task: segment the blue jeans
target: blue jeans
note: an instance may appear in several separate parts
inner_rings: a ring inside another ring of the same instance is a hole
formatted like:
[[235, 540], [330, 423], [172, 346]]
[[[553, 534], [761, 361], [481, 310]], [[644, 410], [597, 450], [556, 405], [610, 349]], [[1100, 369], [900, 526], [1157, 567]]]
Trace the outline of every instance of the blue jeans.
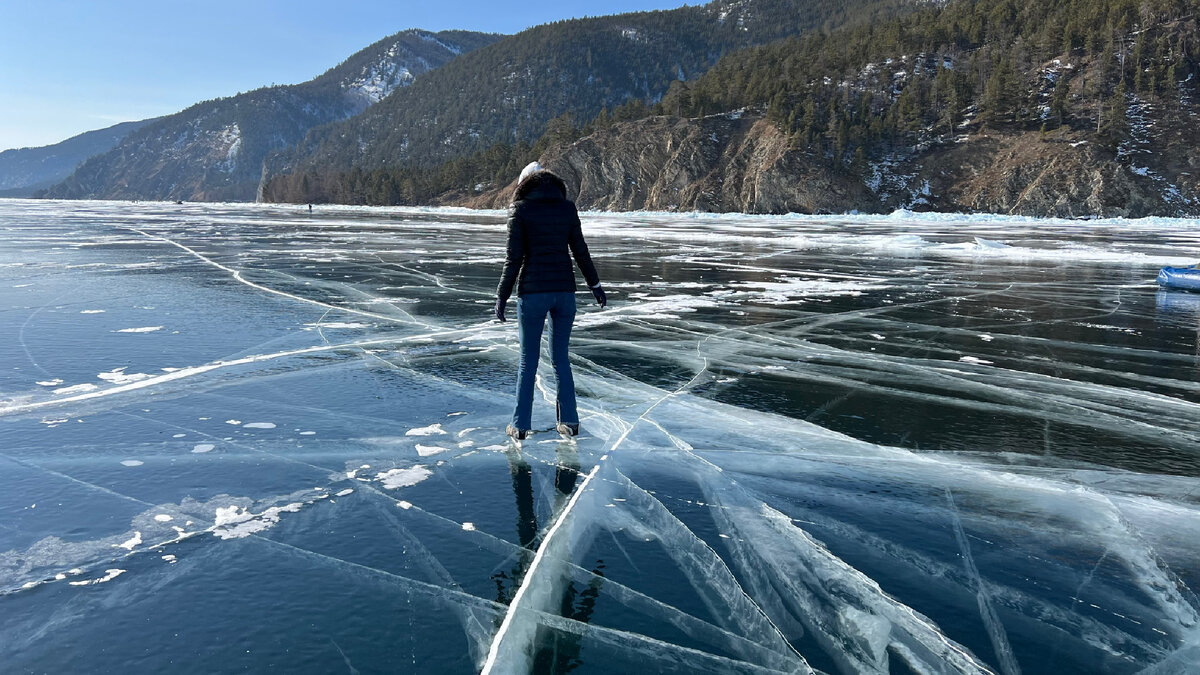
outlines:
[[574, 292], [545, 292], [528, 294], [518, 298], [517, 306], [520, 355], [517, 383], [517, 402], [512, 421], [513, 426], [522, 430], [531, 430], [532, 405], [542, 334], [547, 314], [550, 318], [549, 342], [551, 358], [557, 381], [557, 409], [558, 421], [570, 424], [579, 424], [573, 378], [568, 357], [569, 338], [576, 311]]

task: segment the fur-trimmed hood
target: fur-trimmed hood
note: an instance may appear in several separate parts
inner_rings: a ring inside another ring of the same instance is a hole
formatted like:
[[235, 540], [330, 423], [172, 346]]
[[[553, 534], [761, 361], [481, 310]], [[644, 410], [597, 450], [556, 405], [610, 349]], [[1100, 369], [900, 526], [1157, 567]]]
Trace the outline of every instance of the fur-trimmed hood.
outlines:
[[513, 201], [515, 202], [527, 199], [567, 198], [567, 190], [565, 182], [552, 172], [543, 169], [532, 173], [517, 185], [514, 192]]

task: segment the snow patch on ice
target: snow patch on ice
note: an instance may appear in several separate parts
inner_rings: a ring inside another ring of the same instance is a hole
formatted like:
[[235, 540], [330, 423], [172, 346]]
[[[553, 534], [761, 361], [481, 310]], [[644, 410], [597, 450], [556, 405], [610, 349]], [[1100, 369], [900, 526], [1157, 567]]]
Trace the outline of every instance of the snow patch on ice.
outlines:
[[431, 446], [418, 444], [415, 446], [419, 456], [425, 457], [441, 453], [447, 451], [448, 448], [437, 446]]
[[431, 477], [433, 473], [422, 465], [416, 465], [410, 468], [398, 468], [381, 472], [376, 475], [376, 480], [381, 481], [386, 489], [395, 489], [415, 485]]
[[448, 433], [442, 429], [442, 426], [439, 422], [425, 427], [409, 429], [405, 434], [407, 436], [419, 436], [442, 435]]
[[105, 372], [99, 373], [97, 377], [102, 380], [115, 384], [125, 384], [140, 381], [152, 376], [145, 373], [125, 373], [126, 367], [121, 367]]
[[95, 391], [100, 388], [97, 385], [89, 383], [85, 383], [76, 385], [54, 389], [52, 393], [60, 395], [67, 395], [85, 393]]
[[304, 504], [296, 502], [281, 506], [270, 507], [257, 514], [237, 505], [231, 505], [227, 507], [218, 507], [215, 512], [214, 526], [212, 530], [213, 535], [222, 539], [233, 539], [242, 538], [270, 528], [279, 522], [281, 514], [298, 512]]
[[145, 327], [139, 327], [119, 329], [114, 332], [120, 333], [144, 333], [155, 332], [163, 329], [165, 326], [147, 326]]
[[143, 543], [142, 534], [140, 531], [135, 531], [133, 537], [119, 544], [115, 544], [114, 547], [121, 548], [131, 551], [136, 547]]
[[310, 329], [314, 328], [327, 329], [357, 329], [370, 327], [369, 325], [364, 323], [350, 322], [330, 322], [328, 323], [307, 323], [303, 325]]
[[107, 569], [106, 574], [102, 577], [94, 579], [81, 581], [72, 581], [67, 583], [73, 586], [84, 586], [105, 583], [114, 579], [127, 571], [123, 569], [117, 569]]

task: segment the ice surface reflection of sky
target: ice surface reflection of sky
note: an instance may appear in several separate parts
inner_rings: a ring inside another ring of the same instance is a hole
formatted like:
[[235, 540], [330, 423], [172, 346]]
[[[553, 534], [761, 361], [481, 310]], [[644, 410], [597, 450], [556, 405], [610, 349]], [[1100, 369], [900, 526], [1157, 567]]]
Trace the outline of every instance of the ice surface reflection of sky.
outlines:
[[[1200, 669], [1200, 375], [1200, 296], [1157, 291], [1152, 282], [1159, 265], [1196, 262], [1200, 224], [1194, 221], [1041, 222], [906, 215], [820, 219], [643, 214], [584, 214], [585, 230], [612, 302], [601, 312], [582, 294], [572, 354], [585, 433], [575, 443], [539, 433], [516, 449], [504, 440], [516, 360], [514, 327], [488, 320], [505, 237], [502, 214], [491, 212], [267, 206], [0, 201], [0, 659], [11, 672], [218, 672], [240, 670], [387, 672], [1187, 673]], [[553, 424], [552, 374], [545, 368], [534, 426]]]

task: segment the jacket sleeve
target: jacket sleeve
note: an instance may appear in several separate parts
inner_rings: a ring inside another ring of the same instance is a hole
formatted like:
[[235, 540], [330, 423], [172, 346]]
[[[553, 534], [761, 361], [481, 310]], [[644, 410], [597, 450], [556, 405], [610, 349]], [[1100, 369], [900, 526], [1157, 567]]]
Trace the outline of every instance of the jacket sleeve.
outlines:
[[600, 285], [600, 280], [583, 235], [580, 221], [576, 212], [573, 217], [572, 231], [568, 243], [573, 256], [576, 263], [583, 274], [588, 286], [594, 288]]
[[519, 273], [525, 261], [524, 225], [514, 209], [509, 212], [507, 224], [507, 238], [506, 257], [497, 291], [498, 298], [506, 301], [511, 295]]

